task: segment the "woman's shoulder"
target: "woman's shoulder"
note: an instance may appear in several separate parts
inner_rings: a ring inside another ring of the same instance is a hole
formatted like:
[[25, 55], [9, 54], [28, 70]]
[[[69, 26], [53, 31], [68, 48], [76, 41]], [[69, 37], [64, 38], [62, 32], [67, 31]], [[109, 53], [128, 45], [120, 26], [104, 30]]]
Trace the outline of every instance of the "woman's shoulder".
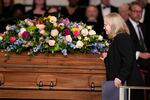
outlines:
[[123, 39], [130, 38], [130, 34], [125, 32], [121, 33], [119, 33], [116, 37], [116, 39]]
[[126, 42], [124, 43], [131, 42], [132, 41], [130, 35], [127, 33], [120, 33], [113, 39], [117, 42]]

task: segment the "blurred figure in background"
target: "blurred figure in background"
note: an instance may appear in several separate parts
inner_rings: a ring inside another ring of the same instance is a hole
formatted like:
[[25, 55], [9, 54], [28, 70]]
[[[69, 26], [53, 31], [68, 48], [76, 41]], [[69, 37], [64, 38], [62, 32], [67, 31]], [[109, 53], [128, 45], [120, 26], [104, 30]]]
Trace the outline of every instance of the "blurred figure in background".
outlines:
[[30, 18], [39, 17], [46, 15], [44, 14], [47, 13], [46, 0], [33, 0], [33, 5], [32, 9], [28, 12]]
[[2, 0], [0, 0], [0, 19], [1, 21], [2, 13]]
[[60, 11], [59, 7], [55, 6], [51, 6], [53, 7], [49, 7], [49, 9], [47, 11], [47, 15], [59, 16], [60, 12]]
[[97, 7], [100, 13], [100, 15], [104, 16], [103, 17], [108, 14], [112, 12], [118, 12], [118, 8], [110, 4], [110, 0], [100, 0], [101, 4], [100, 3]]
[[78, 5], [80, 6], [87, 7], [89, 4], [89, 0], [79, 0]]
[[[150, 2], [149, 4], [148, 0], [137, 0], [138, 3], [139, 1], [139, 3], [142, 7], [143, 8], [142, 17], [140, 21], [142, 24], [143, 22], [146, 28], [147, 35], [146, 39], [147, 38], [148, 41], [149, 39], [148, 48], [150, 48], [150, 39], [149, 41], [150, 33]], [[149, 51], [150, 51], [150, 50], [149, 49]]]
[[[136, 50], [136, 54], [137, 64], [139, 65], [140, 69], [143, 69], [148, 71], [148, 75], [147, 73], [145, 80], [148, 80], [147, 77], [150, 77], [150, 54], [148, 50], [150, 49], [149, 47], [148, 49], [148, 43], [149, 43], [146, 37], [148, 37], [148, 34], [150, 33], [147, 33], [143, 23], [140, 22], [140, 20], [142, 16], [142, 9], [141, 5], [137, 2], [132, 2], [130, 6], [130, 15], [129, 13], [130, 17], [128, 21], [127, 19], [127, 24], [129, 28], [131, 38], [134, 44], [135, 50]], [[150, 85], [150, 81], [145, 81], [145, 85], [149, 85], [148, 86]], [[150, 98], [148, 99], [149, 100], [150, 100]]]
[[91, 5], [86, 8], [86, 12], [85, 16], [86, 14], [86, 19], [85, 23], [88, 25], [92, 25], [94, 30], [95, 30], [97, 34], [101, 34], [101, 33], [103, 29], [102, 20], [101, 22], [98, 18], [98, 13], [99, 15], [97, 7], [93, 5]]
[[2, 14], [3, 18], [5, 18], [5, 19], [10, 17], [10, 11], [12, 7], [14, 4], [14, 0], [2, 0], [2, 8], [3, 12], [2, 10], [3, 14], [3, 16]]
[[83, 21], [85, 17], [85, 9], [84, 8], [80, 8], [78, 5], [78, 1], [80, 0], [68, 0], [69, 4], [67, 7], [62, 7], [61, 10], [61, 14], [65, 17], [63, 18], [68, 18], [72, 21], [79, 21], [77, 22], [82, 21]]
[[[102, 21], [102, 25], [104, 26], [104, 22], [103, 17], [108, 14], [112, 12], [118, 12], [118, 8], [110, 4], [110, 0], [100, 0], [101, 3], [98, 5], [97, 6], [97, 7], [99, 11], [99, 20]], [[105, 30], [103, 30], [102, 35], [105, 37], [103, 38], [108, 38], [106, 34]]]
[[11, 12], [10, 14], [12, 18], [16, 18], [21, 19], [19, 18], [24, 17], [25, 13], [25, 6], [21, 4], [16, 4], [12, 7]]
[[25, 13], [25, 6], [21, 4], [15, 4], [10, 10], [10, 19], [9, 17], [6, 21], [5, 19], [5, 23], [10, 24], [12, 25], [17, 23], [17, 20], [22, 20], [26, 18]]
[[119, 8], [119, 13], [124, 20], [127, 21], [129, 17], [129, 4], [125, 3], [124, 3], [120, 5]]

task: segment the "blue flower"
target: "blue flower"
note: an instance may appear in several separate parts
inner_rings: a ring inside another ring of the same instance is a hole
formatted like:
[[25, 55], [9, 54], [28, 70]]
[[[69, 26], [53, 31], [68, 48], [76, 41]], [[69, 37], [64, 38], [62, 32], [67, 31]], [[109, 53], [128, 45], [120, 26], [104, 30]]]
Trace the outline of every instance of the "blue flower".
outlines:
[[67, 43], [70, 47], [71, 48], [75, 49], [75, 44], [71, 43], [73, 42], [69, 42]]
[[41, 44], [39, 45], [38, 46], [33, 48], [33, 52], [35, 52], [35, 53], [39, 51], [41, 49], [42, 45]]
[[98, 42], [97, 47], [99, 50], [105, 47], [105, 45], [101, 43], [99, 43]]
[[98, 49], [95, 48], [91, 50], [91, 53], [98, 53]]
[[24, 40], [23, 39], [19, 39], [17, 40], [13, 43], [17, 46], [21, 46], [22, 45]]
[[62, 49], [61, 51], [64, 56], [67, 56], [67, 49]]

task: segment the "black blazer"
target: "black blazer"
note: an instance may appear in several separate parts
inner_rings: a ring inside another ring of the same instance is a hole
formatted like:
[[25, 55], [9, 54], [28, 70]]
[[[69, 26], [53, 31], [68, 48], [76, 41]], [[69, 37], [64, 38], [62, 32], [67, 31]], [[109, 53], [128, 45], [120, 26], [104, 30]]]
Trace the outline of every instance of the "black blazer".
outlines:
[[[103, 21], [103, 14], [102, 13], [101, 4], [99, 4], [98, 6], [97, 4], [97, 8], [99, 12], [99, 19]], [[118, 8], [114, 6], [110, 5], [111, 12], [117, 12], [118, 14]]]
[[[112, 5], [110, 5], [111, 12], [118, 12], [118, 8]], [[102, 13], [101, 4], [97, 5], [97, 7], [98, 11], [99, 10], [100, 15], [102, 15]]]
[[[134, 28], [134, 27], [130, 21], [131, 20], [127, 20], [127, 22], [126, 22], [129, 29], [131, 38], [134, 44], [136, 51], [144, 51], [142, 47], [141, 47], [139, 42], [138, 37]], [[146, 33], [144, 25], [141, 23], [140, 24], [141, 30], [143, 34], [145, 43], [147, 47], [147, 43], [148, 43], [146, 39]]]
[[117, 35], [112, 42], [109, 49], [108, 54], [104, 61], [105, 62], [106, 70], [106, 79], [109, 80], [114, 80], [115, 78], [119, 78], [122, 82], [123, 84], [126, 80], [128, 86], [129, 85], [142, 85], [143, 83], [142, 79], [136, 66], [136, 63], [135, 50], [133, 46], [132, 41], [130, 37], [127, 33], [121, 33]]
[[[146, 28], [146, 32], [149, 34], [146, 35], [146, 39], [148, 43], [147, 44], [148, 48], [150, 48], [150, 38], [149, 40], [150, 36], [150, 4], [148, 3], [147, 5], [146, 3], [145, 10], [144, 23], [144, 24]], [[150, 51], [150, 50], [149, 49], [149, 51]]]
[[[99, 12], [98, 20], [99, 20], [101, 24], [101, 27], [102, 33], [100, 34], [104, 36], [104, 38], [108, 39], [104, 29], [103, 30], [104, 25], [104, 21], [101, 7], [101, 4], [97, 5], [97, 8]], [[114, 6], [110, 5], [111, 12], [118, 12], [118, 8]]]

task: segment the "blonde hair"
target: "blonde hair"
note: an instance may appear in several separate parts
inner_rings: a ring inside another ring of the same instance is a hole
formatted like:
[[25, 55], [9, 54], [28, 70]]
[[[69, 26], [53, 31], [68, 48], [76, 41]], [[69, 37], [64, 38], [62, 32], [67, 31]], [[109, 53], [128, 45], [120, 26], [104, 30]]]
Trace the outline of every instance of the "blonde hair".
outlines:
[[124, 20], [119, 14], [115, 13], [111, 13], [109, 14], [104, 17], [104, 21], [108, 22], [111, 28], [111, 34], [108, 34], [109, 38], [114, 38], [117, 34], [122, 33], [129, 33], [129, 30]]

